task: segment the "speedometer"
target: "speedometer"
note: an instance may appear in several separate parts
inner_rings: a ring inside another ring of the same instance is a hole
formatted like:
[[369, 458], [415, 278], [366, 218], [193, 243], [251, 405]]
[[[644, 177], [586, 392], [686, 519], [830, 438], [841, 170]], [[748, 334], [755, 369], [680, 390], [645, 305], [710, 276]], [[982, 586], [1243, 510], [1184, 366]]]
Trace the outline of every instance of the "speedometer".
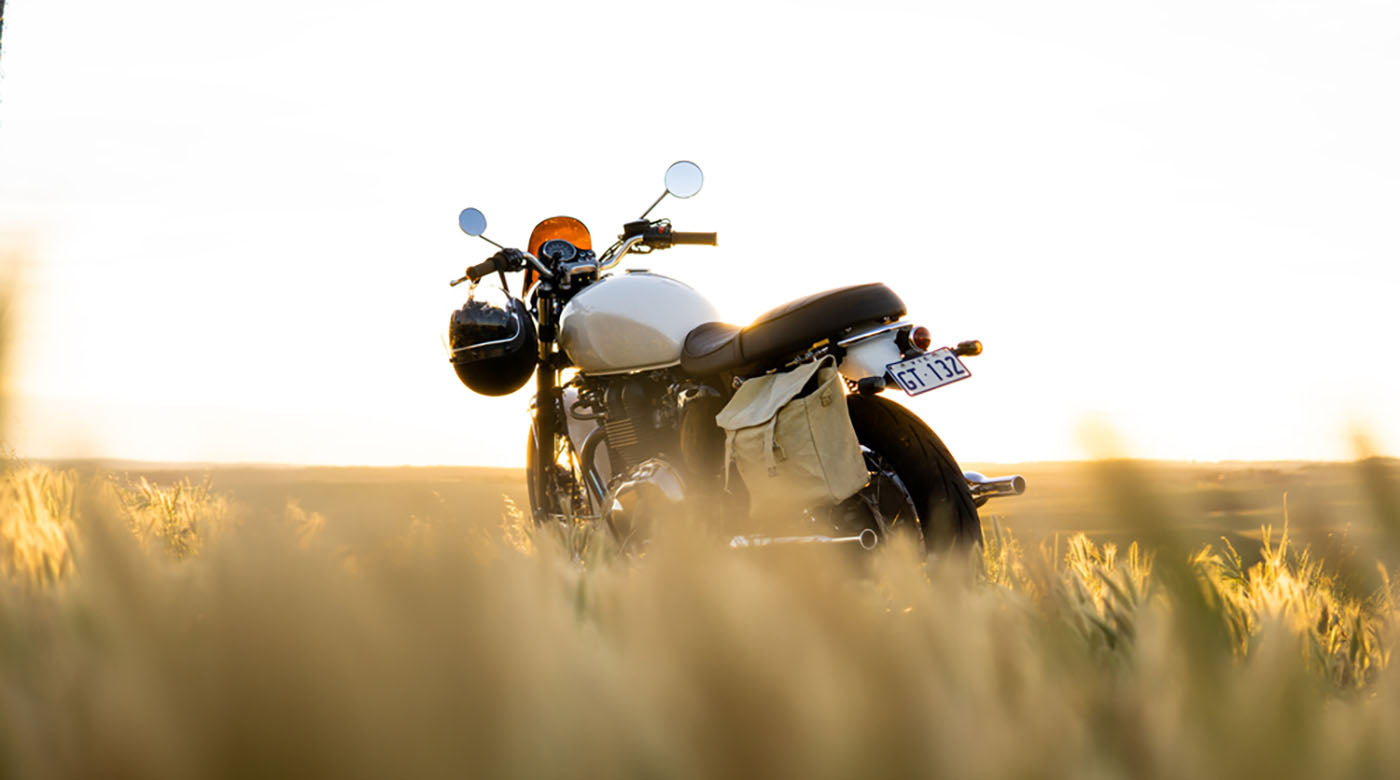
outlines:
[[577, 249], [570, 243], [562, 239], [552, 239], [543, 243], [540, 248], [540, 254], [542, 258], [555, 262], [570, 262], [577, 254]]

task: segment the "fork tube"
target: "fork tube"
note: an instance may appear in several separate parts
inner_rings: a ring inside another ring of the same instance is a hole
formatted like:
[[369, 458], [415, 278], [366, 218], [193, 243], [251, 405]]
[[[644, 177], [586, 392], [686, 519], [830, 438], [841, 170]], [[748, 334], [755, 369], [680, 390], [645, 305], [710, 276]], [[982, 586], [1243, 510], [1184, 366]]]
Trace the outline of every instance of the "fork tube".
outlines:
[[556, 458], [555, 445], [558, 400], [556, 396], [556, 368], [553, 364], [552, 356], [554, 337], [554, 300], [547, 286], [540, 289], [538, 334], [539, 338], [539, 361], [536, 373], [537, 384], [536, 401], [537, 461], [548, 470], [552, 482]]

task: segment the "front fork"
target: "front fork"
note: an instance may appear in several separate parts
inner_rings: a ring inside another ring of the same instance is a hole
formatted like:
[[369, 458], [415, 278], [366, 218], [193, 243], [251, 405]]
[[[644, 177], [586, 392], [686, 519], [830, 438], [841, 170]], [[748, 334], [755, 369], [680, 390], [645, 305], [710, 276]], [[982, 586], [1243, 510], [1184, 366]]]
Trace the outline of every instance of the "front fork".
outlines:
[[534, 420], [536, 460], [543, 468], [549, 468], [555, 461], [555, 438], [559, 433], [559, 423], [558, 370], [554, 362], [555, 325], [552, 299], [547, 295], [541, 295], [538, 304], [539, 361], [536, 371], [536, 391], [534, 409]]
[[[560, 385], [561, 355], [555, 348], [555, 324], [552, 316], [553, 308], [542, 296], [539, 306], [539, 363], [536, 373], [536, 391], [533, 408], [533, 449], [538, 472], [535, 478], [543, 481], [544, 489], [559, 495], [567, 494], [572, 502], [578, 489], [585, 504], [581, 507], [571, 503], [572, 512], [587, 516], [596, 516], [604, 505], [605, 493], [593, 462], [596, 450], [602, 440], [603, 428], [595, 428], [583, 442], [581, 451], [577, 451], [568, 426], [563, 389]], [[570, 481], [582, 479], [582, 484], [558, 484], [558, 443], [562, 439], [568, 452]]]

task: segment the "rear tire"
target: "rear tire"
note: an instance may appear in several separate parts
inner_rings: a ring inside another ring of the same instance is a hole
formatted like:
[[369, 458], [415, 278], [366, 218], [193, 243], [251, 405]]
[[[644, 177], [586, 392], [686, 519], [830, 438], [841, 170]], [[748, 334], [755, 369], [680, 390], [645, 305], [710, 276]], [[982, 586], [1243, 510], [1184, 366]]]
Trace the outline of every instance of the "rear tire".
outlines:
[[936, 551], [953, 547], [966, 549], [982, 542], [982, 531], [977, 509], [962, 472], [956, 461], [935, 433], [916, 415], [902, 406], [880, 397], [852, 394], [847, 396], [851, 420], [861, 445], [877, 455], [893, 471], [911, 499], [918, 515], [926, 549]]

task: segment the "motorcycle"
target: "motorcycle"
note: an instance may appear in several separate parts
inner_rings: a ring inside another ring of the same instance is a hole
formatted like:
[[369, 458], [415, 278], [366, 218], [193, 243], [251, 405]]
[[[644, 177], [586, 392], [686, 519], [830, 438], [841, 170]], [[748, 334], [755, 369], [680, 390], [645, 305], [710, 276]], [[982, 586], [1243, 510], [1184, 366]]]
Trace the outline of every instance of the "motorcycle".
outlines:
[[[587, 227], [572, 217], [551, 217], [534, 227], [526, 250], [509, 249], [485, 237], [486, 217], [475, 207], [461, 211], [458, 227], [500, 250], [450, 284], [470, 282], [472, 293], [449, 322], [449, 357], [460, 380], [477, 393], [504, 396], [535, 380], [526, 461], [527, 492], [535, 523], [599, 523], [625, 548], [645, 544], [654, 523], [683, 514], [747, 518], [752, 492], [751, 471], [734, 480], [733, 434], [718, 424], [749, 382], [787, 381], [791, 405], [822, 376], [831, 376], [846, 411], [834, 425], [851, 431], [857, 478], [846, 489], [796, 509], [796, 521], [781, 534], [758, 533], [743, 519], [728, 543], [735, 548], [787, 544], [841, 544], [870, 549], [901, 530], [918, 535], [930, 551], [982, 541], [978, 508], [993, 498], [1023, 494], [1026, 481], [1018, 475], [992, 478], [962, 470], [938, 436], [913, 411], [880, 395], [889, 389], [915, 396], [970, 378], [962, 358], [982, 354], [979, 340], [934, 348], [929, 330], [905, 319], [905, 305], [887, 285], [874, 283], [832, 289], [789, 302], [740, 327], [720, 322], [715, 308], [692, 288], [670, 277], [639, 269], [609, 274], [625, 257], [685, 245], [717, 245], [717, 234], [675, 231], [669, 219], [648, 219], [667, 196], [685, 200], [701, 191], [704, 176], [696, 164], [684, 160], [671, 165], [664, 177], [665, 190], [639, 218], [625, 223], [615, 243], [597, 256]], [[776, 473], [771, 427], [765, 441], [770, 474]], [[523, 274], [519, 296], [510, 295], [508, 274]], [[500, 289], [478, 284], [495, 273]]]

